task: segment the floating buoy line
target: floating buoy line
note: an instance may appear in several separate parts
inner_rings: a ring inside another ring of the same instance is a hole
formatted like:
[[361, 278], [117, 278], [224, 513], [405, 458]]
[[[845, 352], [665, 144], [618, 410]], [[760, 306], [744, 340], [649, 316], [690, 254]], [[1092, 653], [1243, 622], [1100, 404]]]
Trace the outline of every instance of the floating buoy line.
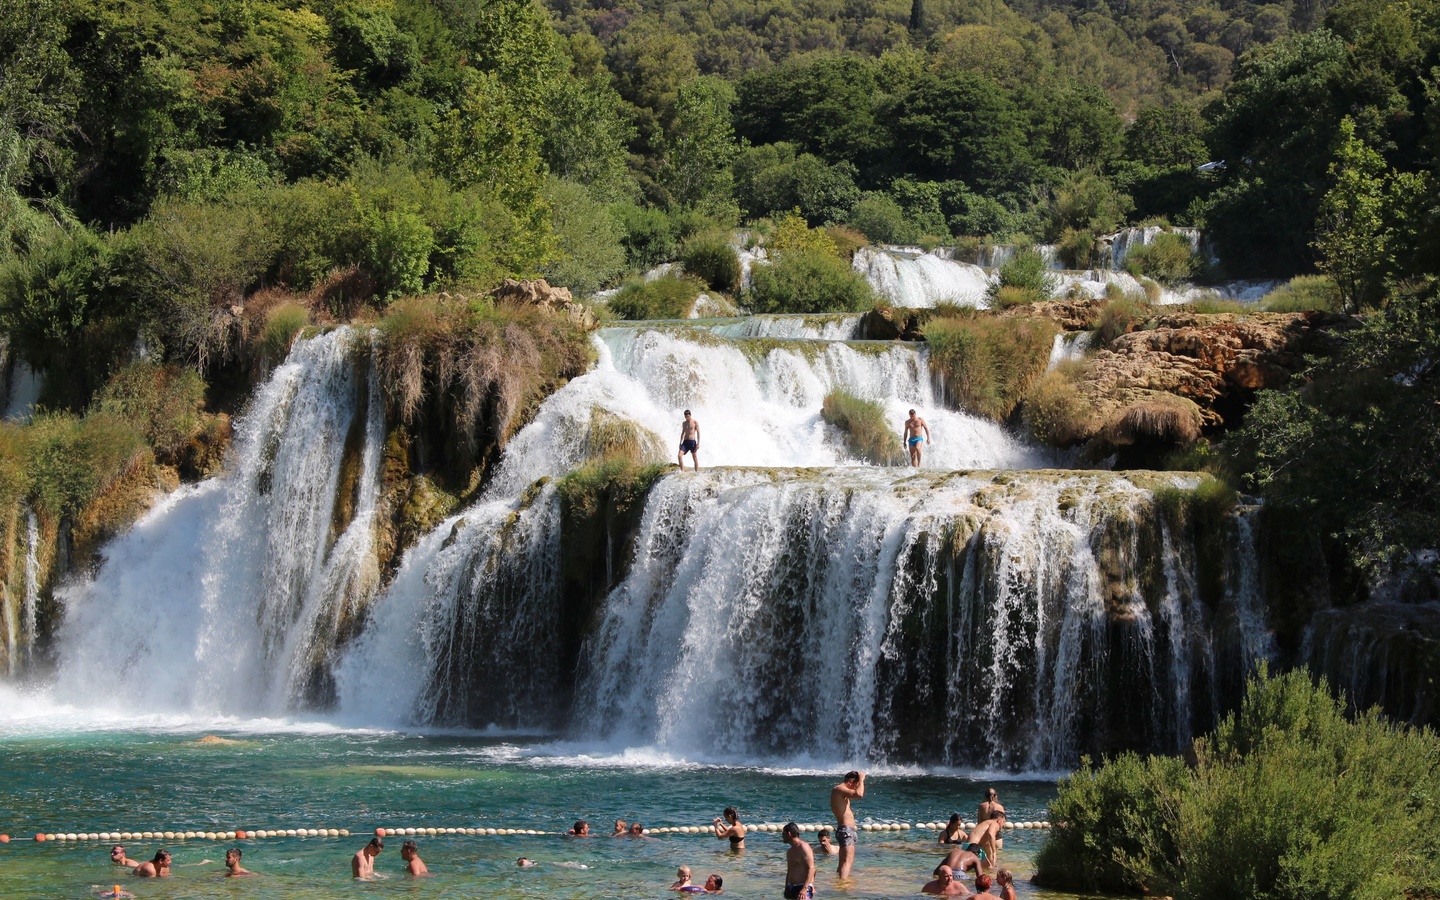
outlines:
[[[128, 841], [145, 840], [184, 841], [193, 840], [244, 841], [286, 838], [336, 838], [369, 833], [341, 828], [278, 828], [274, 829], [238, 829], [231, 831], [186, 831], [178, 830], [79, 832], [35, 832], [33, 842]], [[566, 833], [531, 829], [484, 827], [438, 827], [382, 826], [374, 829], [374, 836], [527, 836], [562, 835]], [[857, 825], [858, 830], [872, 832], [938, 831], [946, 826], [944, 822], [868, 822]], [[647, 835], [714, 835], [713, 826], [662, 826], [645, 831]], [[1052, 825], [1046, 821], [1005, 822], [1005, 830], [1049, 829]], [[764, 833], [782, 831], [783, 823], [767, 823], [748, 826], [748, 831]], [[801, 832], [817, 832], [832, 825], [818, 823], [798, 824]], [[9, 834], [0, 834], [0, 844], [7, 844], [12, 840]], [[961, 823], [965, 829], [973, 828], [975, 823]]]

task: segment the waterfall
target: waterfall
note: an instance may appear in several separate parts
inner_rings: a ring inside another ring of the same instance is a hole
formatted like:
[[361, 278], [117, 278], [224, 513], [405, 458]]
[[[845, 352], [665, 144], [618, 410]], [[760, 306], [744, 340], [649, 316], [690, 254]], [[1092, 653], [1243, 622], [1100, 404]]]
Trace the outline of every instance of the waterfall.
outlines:
[[843, 314], [804, 315], [782, 314], [754, 315], [711, 326], [709, 330], [716, 335], [727, 338], [766, 338], [796, 340], [803, 339], [835, 341], [851, 340], [855, 337], [861, 318], [859, 314]]
[[1064, 363], [1082, 360], [1093, 343], [1094, 333], [1086, 331], [1064, 332], [1055, 336], [1047, 365], [1047, 371], [1053, 370]]
[[[21, 619], [20, 638], [24, 643], [27, 654], [32, 646], [38, 629], [38, 617], [40, 577], [38, 558], [40, 540], [37, 516], [33, 509], [27, 507], [25, 512], [26, 526], [26, 546], [24, 570], [24, 592], [21, 607]], [[17, 662], [13, 648], [10, 655], [12, 670], [12, 675]], [[19, 649], [20, 641], [16, 641], [14, 649]]]
[[918, 408], [929, 423], [934, 440], [925, 453], [925, 465], [940, 468], [1029, 468], [1057, 463], [1053, 455], [1025, 445], [988, 420], [944, 409], [933, 387], [924, 345], [882, 342], [727, 340], [697, 329], [641, 326], [602, 329], [594, 339], [599, 359], [596, 370], [569, 383], [544, 403], [532, 422], [510, 442], [489, 496], [514, 496], [538, 478], [559, 476], [584, 461], [592, 413], [597, 408], [636, 425], [667, 449], [656, 460], [672, 460], [682, 409], [690, 408], [702, 426], [701, 466], [826, 466], [854, 464], [837, 432], [819, 416], [824, 397], [837, 387], [881, 404], [898, 433], [909, 408]]
[[[1213, 676], [1192, 658], [1212, 628], [1196, 590], [1196, 555], [1169, 537], [1152, 513], [1152, 493], [1117, 475], [1042, 473], [1031, 475], [908, 475], [872, 469], [790, 473], [739, 470], [663, 477], [644, 511], [631, 569], [609, 598], [581, 657], [574, 732], [590, 739], [655, 744], [672, 753], [707, 757], [798, 756], [900, 762], [942, 758], [957, 766], [1051, 769], [1073, 764], [1081, 751], [1111, 744], [1177, 749], [1192, 732], [1175, 705]], [[1106, 559], [1119, 556], [1127, 568], [1114, 572]]]
[[981, 267], [949, 259], [946, 251], [922, 252], [900, 248], [861, 247], [855, 254], [853, 268], [865, 277], [875, 291], [894, 305], [905, 307], [934, 307], [941, 302], [986, 309], [986, 294], [991, 279]]
[[371, 337], [347, 327], [298, 342], [237, 422], [235, 442], [223, 476], [168, 495], [130, 531], [107, 546], [94, 578], [63, 589], [66, 617], [59, 631], [59, 696], [77, 700], [118, 691], [145, 708], [271, 714], [326, 699], [331, 637], [367, 600], [379, 579], [373, 556], [373, 522], [384, 428], [378, 381], [368, 362]]

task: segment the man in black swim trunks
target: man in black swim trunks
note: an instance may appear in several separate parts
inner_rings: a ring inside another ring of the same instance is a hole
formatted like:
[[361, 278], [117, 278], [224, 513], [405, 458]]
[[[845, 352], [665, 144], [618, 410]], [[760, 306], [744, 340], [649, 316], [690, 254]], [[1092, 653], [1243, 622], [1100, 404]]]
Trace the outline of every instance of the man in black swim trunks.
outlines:
[[816, 871], [813, 852], [808, 843], [800, 839], [800, 830], [795, 822], [786, 823], [782, 831], [782, 841], [788, 844], [786, 882], [783, 895], [786, 900], [813, 900]]
[[687, 452], [691, 454], [693, 467], [698, 472], [698, 450], [700, 439], [700, 427], [697, 419], [692, 418], [691, 410], [685, 409], [681, 430], [679, 452], [677, 458], [678, 465], [683, 469], [683, 457]]

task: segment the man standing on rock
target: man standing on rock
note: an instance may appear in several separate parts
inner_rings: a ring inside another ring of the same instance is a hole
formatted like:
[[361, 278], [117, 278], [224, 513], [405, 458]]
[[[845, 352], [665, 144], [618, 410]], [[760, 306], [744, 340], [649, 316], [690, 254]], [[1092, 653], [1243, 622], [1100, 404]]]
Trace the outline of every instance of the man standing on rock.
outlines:
[[677, 459], [678, 464], [683, 470], [683, 457], [687, 452], [691, 454], [694, 470], [698, 471], [698, 450], [700, 439], [700, 427], [697, 419], [692, 418], [691, 410], [685, 409], [681, 430], [679, 453]]
[[865, 776], [863, 772], [852, 771], [847, 773], [841, 783], [832, 788], [830, 800], [832, 811], [836, 817], [839, 853], [838, 858], [838, 876], [843, 879], [848, 878], [853, 865], [857, 835], [856, 819], [851, 808], [851, 800], [856, 799], [863, 799], [865, 791]]
[[923, 418], [919, 417], [914, 409], [909, 409], [909, 417], [904, 424], [904, 436], [906, 445], [909, 452], [911, 467], [917, 467], [921, 466], [922, 452], [921, 444], [922, 439], [927, 445], [930, 441], [930, 433], [927, 424]]

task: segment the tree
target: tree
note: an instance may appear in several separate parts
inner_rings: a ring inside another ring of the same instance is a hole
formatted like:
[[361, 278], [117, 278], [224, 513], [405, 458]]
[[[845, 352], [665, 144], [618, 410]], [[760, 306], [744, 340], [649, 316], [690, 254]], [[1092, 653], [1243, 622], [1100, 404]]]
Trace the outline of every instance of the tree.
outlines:
[[698, 78], [682, 87], [677, 97], [674, 124], [666, 136], [661, 180], [676, 203], [688, 206], [704, 206], [730, 202], [732, 177], [729, 165], [737, 151], [731, 117], [731, 108], [735, 98], [733, 88], [726, 82], [714, 77]]
[[1320, 267], [1337, 285], [1346, 309], [1355, 311], [1375, 305], [1383, 293], [1388, 234], [1385, 221], [1387, 168], [1378, 153], [1356, 137], [1354, 121], [1347, 117], [1342, 121], [1339, 145], [1330, 172], [1334, 184], [1321, 202], [1316, 224], [1317, 237], [1313, 245], [1321, 257]]

